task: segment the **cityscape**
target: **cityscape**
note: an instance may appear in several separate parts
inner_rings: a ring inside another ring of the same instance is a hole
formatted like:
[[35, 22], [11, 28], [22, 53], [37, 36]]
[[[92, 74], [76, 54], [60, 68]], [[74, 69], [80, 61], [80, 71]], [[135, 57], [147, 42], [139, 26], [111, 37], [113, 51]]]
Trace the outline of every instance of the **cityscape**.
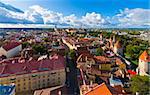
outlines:
[[150, 95], [150, 83], [149, 81], [150, 77], [150, 17], [149, 0], [126, 0], [122, 1], [116, 0], [0, 0], [0, 95]]

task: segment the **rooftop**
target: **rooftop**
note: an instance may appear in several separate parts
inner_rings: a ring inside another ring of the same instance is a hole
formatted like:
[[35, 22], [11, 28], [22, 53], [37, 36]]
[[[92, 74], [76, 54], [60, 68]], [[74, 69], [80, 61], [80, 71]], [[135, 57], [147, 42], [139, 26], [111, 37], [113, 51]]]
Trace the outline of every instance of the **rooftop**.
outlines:
[[6, 60], [0, 62], [0, 77], [6, 77], [13, 74], [18, 74], [16, 75], [31, 73], [37, 72], [48, 71], [62, 69], [64, 68], [64, 57], [59, 55], [56, 55], [52, 56], [53, 57], [43, 59], [37, 60], [32, 59], [32, 58], [28, 60], [26, 60], [22, 58], [14, 58]]
[[104, 56], [94, 56], [94, 57], [97, 62], [106, 63], [112, 61], [110, 59]]
[[68, 91], [66, 86], [62, 85], [60, 86], [58, 86], [44, 89], [38, 90], [37, 89], [34, 93], [34, 95], [68, 95], [69, 93], [69, 91]]
[[140, 56], [139, 59], [140, 59], [146, 62], [150, 62], [150, 56], [147, 51], [146, 49]]
[[97, 86], [96, 86], [88, 92], [83, 95], [112, 95], [112, 94], [108, 88], [105, 83], [103, 83], [101, 84]]
[[20, 45], [21, 43], [14, 41], [7, 43], [6, 44], [2, 46], [6, 51], [8, 51]]

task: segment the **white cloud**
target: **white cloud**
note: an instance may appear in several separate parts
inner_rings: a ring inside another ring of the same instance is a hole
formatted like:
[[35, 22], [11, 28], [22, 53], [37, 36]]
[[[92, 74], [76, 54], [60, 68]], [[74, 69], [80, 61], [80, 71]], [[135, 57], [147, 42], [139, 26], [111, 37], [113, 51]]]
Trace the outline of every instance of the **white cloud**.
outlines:
[[150, 25], [150, 10], [148, 9], [143, 9], [139, 8], [131, 9], [126, 8], [126, 9], [122, 11], [122, 9], [119, 14], [118, 14], [112, 18], [112, 21], [116, 21], [114, 22], [118, 23], [118, 26], [127, 26], [125, 27], [130, 26], [146, 26]]
[[106, 19], [102, 18], [101, 14], [100, 14], [93, 12], [91, 13], [87, 13], [84, 17], [83, 15], [81, 20], [84, 24], [92, 26], [99, 25], [101, 25], [105, 23], [105, 20]]
[[[35, 6], [28, 7], [30, 8], [23, 13], [19, 12], [17, 12], [5, 9], [0, 7], [0, 17], [2, 14], [3, 18], [5, 16], [9, 18], [8, 20], [10, 20], [10, 18], [13, 18], [14, 22], [16, 19], [16, 23], [18, 20], [18, 23], [27, 23], [44, 24], [55, 24], [60, 25], [58, 24], [63, 24], [80, 27], [82, 25], [88, 27], [125, 27], [134, 26], [138, 27], [143, 26], [150, 26], [150, 9], [140, 9], [142, 8], [129, 9], [127, 8], [123, 10], [119, 10], [120, 12], [121, 13], [114, 15], [116, 16], [110, 17], [106, 17], [104, 18], [101, 14], [93, 12], [91, 13], [87, 13], [83, 16], [82, 17], [78, 17], [74, 14], [68, 15], [70, 16], [65, 16], [61, 13], [51, 11], [42, 7], [38, 5], [33, 5]], [[4, 20], [0, 18], [0, 22], [5, 22], [5, 20]]]

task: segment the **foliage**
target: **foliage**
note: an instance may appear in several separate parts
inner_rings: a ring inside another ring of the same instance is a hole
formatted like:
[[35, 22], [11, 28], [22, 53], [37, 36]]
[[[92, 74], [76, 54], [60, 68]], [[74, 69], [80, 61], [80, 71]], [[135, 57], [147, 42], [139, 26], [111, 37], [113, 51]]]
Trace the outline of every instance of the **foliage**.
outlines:
[[25, 48], [29, 46], [31, 44], [27, 42], [23, 42], [22, 45], [23, 48]]
[[42, 54], [46, 52], [46, 48], [42, 45], [33, 45], [32, 47], [34, 52], [37, 54], [39, 53]]
[[43, 38], [43, 39], [45, 42], [49, 42], [49, 39], [47, 38]]
[[70, 50], [68, 54], [71, 59], [74, 59], [76, 57], [76, 53], [75, 50]]
[[149, 84], [149, 77], [147, 76], [141, 76], [137, 75], [131, 78], [131, 91], [134, 93], [139, 92], [140, 95], [148, 95], [149, 89], [150, 91]]
[[103, 54], [103, 49], [101, 48], [97, 48], [96, 51], [96, 56], [102, 56]]

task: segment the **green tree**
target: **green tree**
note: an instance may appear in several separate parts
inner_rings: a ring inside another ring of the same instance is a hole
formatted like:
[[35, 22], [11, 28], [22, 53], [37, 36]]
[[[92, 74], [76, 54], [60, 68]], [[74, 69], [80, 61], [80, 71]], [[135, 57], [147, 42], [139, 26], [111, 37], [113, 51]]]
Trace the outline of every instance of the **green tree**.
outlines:
[[70, 50], [68, 54], [71, 59], [74, 59], [76, 57], [76, 53], [75, 50]]
[[23, 42], [22, 45], [23, 48], [25, 48], [29, 46], [31, 44], [27, 42]]
[[32, 47], [36, 54], [40, 53], [41, 54], [46, 53], [46, 48], [42, 45], [33, 45]]
[[97, 48], [96, 51], [96, 55], [99, 56], [103, 55], [103, 49], [101, 48]]
[[147, 76], [141, 76], [137, 75], [131, 78], [131, 89], [132, 93], [136, 94], [134, 93], [138, 92], [139, 94], [140, 95], [148, 95], [150, 89], [149, 84], [149, 77]]

